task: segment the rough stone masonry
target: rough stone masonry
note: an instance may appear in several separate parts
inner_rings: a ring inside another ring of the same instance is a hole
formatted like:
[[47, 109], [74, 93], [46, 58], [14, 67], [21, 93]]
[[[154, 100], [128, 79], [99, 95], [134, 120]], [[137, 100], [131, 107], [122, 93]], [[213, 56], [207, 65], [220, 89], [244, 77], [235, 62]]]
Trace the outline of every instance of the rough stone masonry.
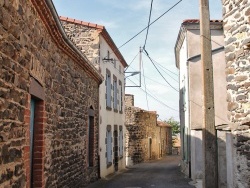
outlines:
[[234, 140], [235, 166], [234, 183], [235, 183], [234, 187], [250, 187], [250, 0], [222, 0], [223, 6], [224, 33], [225, 37], [225, 49], [226, 57], [227, 91], [228, 113], [228, 119], [232, 122], [231, 129]]
[[[98, 99], [99, 88], [102, 78], [92, 65], [74, 47], [63, 38], [63, 34], [55, 20], [60, 20], [53, 13], [53, 7], [49, 6], [51, 0], [0, 0], [0, 7], [0, 187], [14, 187], [19, 188], [30, 187], [32, 183], [34, 187], [79, 187], [97, 179], [98, 175]], [[88, 134], [89, 108], [94, 110], [94, 134], [92, 138], [93, 146], [93, 167], [88, 166], [88, 147], [89, 139]], [[31, 104], [32, 97], [36, 102], [38, 107], [35, 108], [34, 147], [30, 143], [31, 134], [30, 129]]]

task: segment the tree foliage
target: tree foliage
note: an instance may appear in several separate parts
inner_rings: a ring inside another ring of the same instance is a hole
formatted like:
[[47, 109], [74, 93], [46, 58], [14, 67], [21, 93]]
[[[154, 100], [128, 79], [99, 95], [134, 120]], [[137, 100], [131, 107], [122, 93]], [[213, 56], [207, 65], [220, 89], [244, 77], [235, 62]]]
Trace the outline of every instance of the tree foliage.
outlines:
[[170, 118], [165, 122], [168, 124], [172, 126], [172, 135], [175, 136], [180, 133], [180, 125], [179, 121], [177, 121], [172, 117]]

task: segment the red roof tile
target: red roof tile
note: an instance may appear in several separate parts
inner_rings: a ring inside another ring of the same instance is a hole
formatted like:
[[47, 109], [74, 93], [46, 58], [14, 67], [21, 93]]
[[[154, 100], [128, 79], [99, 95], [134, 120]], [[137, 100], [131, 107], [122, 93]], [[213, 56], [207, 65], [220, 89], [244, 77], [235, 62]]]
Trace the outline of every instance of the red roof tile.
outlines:
[[106, 30], [104, 26], [88, 22], [86, 22], [70, 18], [61, 16], [59, 17], [61, 21], [64, 21], [76, 24], [78, 24], [89, 27], [99, 29], [97, 30], [101, 30], [101, 34], [109, 45], [117, 57], [124, 67], [126, 67], [128, 66], [125, 60], [117, 47], [110, 36]]
[[[187, 19], [182, 21], [184, 22], [182, 23], [200, 23], [200, 20], [198, 19]], [[219, 23], [223, 21], [221, 20], [210, 20], [210, 22], [215, 23], [215, 22], [219, 22]]]

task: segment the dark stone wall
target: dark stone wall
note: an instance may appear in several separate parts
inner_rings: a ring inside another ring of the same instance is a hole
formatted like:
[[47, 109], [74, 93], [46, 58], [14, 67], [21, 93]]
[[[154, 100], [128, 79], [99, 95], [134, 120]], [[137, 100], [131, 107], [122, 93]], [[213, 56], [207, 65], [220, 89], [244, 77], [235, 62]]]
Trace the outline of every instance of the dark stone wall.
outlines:
[[[42, 88], [45, 94], [44, 102], [45, 106], [44, 142], [45, 152], [43, 168], [44, 172], [45, 187], [79, 187], [97, 179], [98, 175], [98, 106], [99, 84], [92, 78], [80, 67], [76, 64], [72, 58], [60, 50], [49, 34], [32, 3], [28, 0], [6, 0], [0, 2], [0, 187], [26, 187], [27, 173], [24, 159], [29, 157], [29, 151], [25, 151], [25, 146], [29, 145], [29, 125], [25, 119], [25, 113], [29, 107], [28, 102], [31, 77], [38, 81]], [[88, 169], [87, 155], [88, 135], [88, 109], [92, 106], [95, 111], [94, 167]]]

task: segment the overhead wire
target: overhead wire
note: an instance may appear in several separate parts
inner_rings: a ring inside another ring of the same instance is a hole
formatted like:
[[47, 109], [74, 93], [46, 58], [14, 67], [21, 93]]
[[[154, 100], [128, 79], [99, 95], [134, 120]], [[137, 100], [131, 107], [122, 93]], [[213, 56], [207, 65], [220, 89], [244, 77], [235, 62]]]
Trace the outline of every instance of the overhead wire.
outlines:
[[[144, 78], [144, 85], [146, 93], [147, 109], [149, 110], [149, 105], [148, 98], [147, 94], [148, 96], [146, 84], [145, 77]], [[142, 69], [143, 75], [144, 77], [144, 71], [143, 60], [141, 64], [142, 65]]]
[[[154, 63], [158, 65], [163, 72], [164, 72], [171, 78], [178, 83], [180, 82], [174, 78], [162, 68], [165, 68], [154, 60], [152, 59], [154, 62]], [[144, 54], [146, 55], [145, 52]], [[166, 70], [168, 70], [167, 68]]]
[[129, 63], [131, 64], [127, 64], [129, 65], [125, 68], [124, 72], [127, 70], [134, 61], [136, 57], [137, 57], [140, 52], [138, 52], [131, 62]]
[[163, 66], [155, 60], [151, 58], [154, 62], [164, 69], [173, 74], [176, 76], [180, 76], [178, 74], [170, 70]]
[[139, 32], [135, 35], [132, 37], [127, 41], [121, 45], [118, 49], [122, 48], [124, 46], [140, 34], [150, 26], [160, 19], [162, 17], [176, 6], [183, 0], [180, 0], [176, 3], [166, 11], [153, 21], [146, 27]]
[[151, 3], [149, 16], [147, 30], [145, 40], [143, 47], [144, 48], [145, 48], [147, 40], [149, 28], [150, 27], [150, 23], [152, 10], [153, 0], [151, 0]]
[[159, 70], [151, 58], [148, 53], [145, 49], [143, 49], [145, 52], [147, 56], [153, 65], [156, 69], [157, 71], [161, 76], [168, 84], [171, 88], [178, 92], [180, 92], [178, 90], [169, 83]]
[[[147, 92], [148, 95], [149, 96], [159, 103], [174, 111], [179, 112], [179, 111], [169, 106], [155, 97], [148, 93]], [[128, 79], [134, 84], [136, 85], [135, 81], [134, 83], [130, 78], [126, 78]], [[145, 90], [140, 87], [138, 88], [144, 92], [146, 92]]]

